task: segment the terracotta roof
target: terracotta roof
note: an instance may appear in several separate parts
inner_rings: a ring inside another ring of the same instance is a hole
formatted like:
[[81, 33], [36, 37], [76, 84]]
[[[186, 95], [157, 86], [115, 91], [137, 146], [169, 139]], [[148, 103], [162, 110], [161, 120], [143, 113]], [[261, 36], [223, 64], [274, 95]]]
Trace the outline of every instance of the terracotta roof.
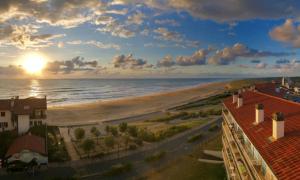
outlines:
[[275, 89], [279, 87], [278, 84], [272, 83], [261, 83], [259, 84], [255, 84], [255, 88], [260, 92], [268, 94], [274, 96], [283, 98], [286, 95], [287, 91], [286, 89], [280, 88], [280, 92], [276, 92]]
[[[259, 92], [247, 91], [242, 93], [243, 99], [243, 106], [239, 108], [236, 108], [236, 104], [232, 104], [232, 96], [224, 100], [225, 105], [234, 117], [237, 122], [249, 139], [272, 170], [275, 175], [280, 179], [300, 179], [300, 108], [300, 104]], [[273, 142], [268, 139], [272, 136], [272, 121], [271, 117], [273, 112], [283, 112], [285, 119], [285, 136]], [[265, 117], [263, 122], [257, 125], [252, 124], [255, 120], [255, 105], [259, 103], [263, 104], [264, 106]]]
[[7, 157], [16, 153], [18, 153], [22, 151], [23, 150], [29, 150], [38, 153], [42, 154], [46, 154], [45, 143], [45, 142], [44, 138], [38, 136], [26, 134], [28, 135], [26, 135], [16, 138], [9, 148], [6, 154], [6, 158]]
[[[20, 115], [24, 114], [28, 114], [32, 112], [33, 110], [38, 109], [47, 109], [47, 102], [46, 98], [35, 98], [31, 97], [33, 98], [19, 99], [10, 99], [0, 100], [0, 110], [10, 110], [14, 112], [16, 114], [20, 114]], [[11, 107], [11, 102], [14, 101], [14, 105], [12, 106]]]

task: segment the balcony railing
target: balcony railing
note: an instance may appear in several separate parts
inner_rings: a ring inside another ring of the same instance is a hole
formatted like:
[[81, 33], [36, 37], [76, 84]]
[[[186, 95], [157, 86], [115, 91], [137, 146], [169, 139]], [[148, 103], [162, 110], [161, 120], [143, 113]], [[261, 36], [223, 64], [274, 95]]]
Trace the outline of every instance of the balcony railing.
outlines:
[[240, 132], [233, 129], [235, 128], [230, 128], [228, 127], [232, 127], [232, 123], [228, 123], [230, 122], [228, 116], [224, 113], [222, 113], [224, 119], [224, 123], [223, 125], [225, 134], [231, 138], [229, 139], [232, 139], [236, 145], [244, 160], [246, 162], [246, 166], [250, 173], [252, 177], [252, 179], [264, 179], [264, 177], [260, 170], [261, 162], [256, 160], [252, 155], [251, 152], [250, 146], [246, 144], [245, 143], [243, 140], [243, 136], [242, 132]]

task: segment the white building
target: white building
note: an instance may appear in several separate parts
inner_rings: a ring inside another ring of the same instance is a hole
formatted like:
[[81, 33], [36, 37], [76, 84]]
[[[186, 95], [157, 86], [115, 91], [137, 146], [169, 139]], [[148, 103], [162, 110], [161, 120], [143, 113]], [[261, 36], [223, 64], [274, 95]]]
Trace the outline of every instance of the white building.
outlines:
[[0, 100], [0, 132], [3, 131], [12, 130], [16, 129], [20, 135], [21, 134], [26, 133], [31, 126], [32, 126], [44, 124], [46, 123], [47, 114], [46, 116], [47, 105], [47, 101], [46, 97], [44, 98], [37, 98], [31, 97], [33, 98], [20, 99], [17, 97], [13, 97], [15, 98]]

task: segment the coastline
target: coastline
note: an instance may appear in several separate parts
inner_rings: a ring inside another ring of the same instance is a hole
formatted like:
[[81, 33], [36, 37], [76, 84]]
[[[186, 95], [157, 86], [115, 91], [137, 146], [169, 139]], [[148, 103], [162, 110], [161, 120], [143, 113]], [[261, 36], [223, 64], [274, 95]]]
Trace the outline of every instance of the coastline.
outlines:
[[172, 91], [168, 91], [152, 93], [147, 95], [130, 97], [113, 99], [109, 100], [99, 100], [92, 102], [85, 102], [73, 104], [60, 105], [52, 106], [48, 107], [48, 118], [50, 125], [55, 125], [66, 126], [76, 124], [95, 123], [131, 117], [140, 115], [159, 111], [163, 111], [169, 108], [176, 106], [219, 93], [223, 91], [225, 86], [229, 81], [223, 82], [212, 82], [198, 85], [191, 87], [187, 87], [176, 89]]

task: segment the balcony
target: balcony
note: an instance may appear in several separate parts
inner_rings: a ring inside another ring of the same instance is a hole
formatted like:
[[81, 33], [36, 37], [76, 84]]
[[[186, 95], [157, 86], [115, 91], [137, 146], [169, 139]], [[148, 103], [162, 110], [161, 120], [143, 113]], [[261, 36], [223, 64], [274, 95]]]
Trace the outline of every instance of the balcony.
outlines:
[[223, 125], [223, 131], [227, 138], [227, 139], [233, 143], [240, 154], [241, 156], [240, 158], [243, 160], [246, 165], [246, 169], [247, 169], [249, 173], [250, 171], [251, 179], [264, 179], [263, 172], [262, 174], [261, 167], [261, 162], [256, 160], [252, 154], [251, 151], [250, 144], [246, 144], [243, 139], [243, 132], [241, 131], [237, 131], [233, 128], [232, 123], [228, 123], [230, 122], [230, 117], [228, 117], [224, 112], [223, 115], [222, 113], [224, 120]]

